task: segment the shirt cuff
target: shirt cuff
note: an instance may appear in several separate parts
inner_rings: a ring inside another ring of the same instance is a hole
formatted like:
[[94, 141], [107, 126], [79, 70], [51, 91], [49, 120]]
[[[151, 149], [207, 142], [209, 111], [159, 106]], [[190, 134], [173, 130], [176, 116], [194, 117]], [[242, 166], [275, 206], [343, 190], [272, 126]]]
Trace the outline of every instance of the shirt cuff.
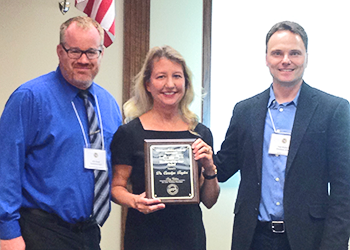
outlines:
[[0, 222], [0, 239], [5, 240], [13, 239], [21, 236], [21, 229], [18, 220], [14, 220], [16, 221]]

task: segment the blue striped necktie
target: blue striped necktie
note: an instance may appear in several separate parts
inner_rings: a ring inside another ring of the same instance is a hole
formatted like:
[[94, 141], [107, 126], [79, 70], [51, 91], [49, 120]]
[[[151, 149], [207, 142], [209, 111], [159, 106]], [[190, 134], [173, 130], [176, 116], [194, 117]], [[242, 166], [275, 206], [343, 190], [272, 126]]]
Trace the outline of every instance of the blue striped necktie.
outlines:
[[[98, 170], [94, 170], [95, 182], [94, 194], [93, 211], [93, 216], [98, 224], [102, 226], [108, 217], [109, 212], [110, 208], [109, 195], [109, 186], [108, 171]], [[83, 99], [86, 110], [88, 120], [89, 132], [89, 136], [91, 148], [100, 149], [102, 148], [102, 137], [95, 111], [93, 106], [87, 96], [92, 95], [86, 90], [79, 92], [79, 96]]]

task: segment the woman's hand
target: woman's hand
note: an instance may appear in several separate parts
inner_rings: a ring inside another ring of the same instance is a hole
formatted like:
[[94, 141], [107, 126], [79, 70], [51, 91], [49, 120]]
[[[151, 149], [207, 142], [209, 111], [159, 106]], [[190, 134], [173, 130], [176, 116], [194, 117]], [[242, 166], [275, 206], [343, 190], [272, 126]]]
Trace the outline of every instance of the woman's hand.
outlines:
[[202, 165], [203, 169], [203, 172], [207, 175], [214, 175], [216, 167], [214, 166], [213, 159], [213, 153], [212, 148], [208, 145], [201, 139], [197, 139], [192, 145], [192, 149], [194, 154], [194, 159], [200, 161]]
[[213, 161], [213, 153], [212, 148], [208, 145], [201, 139], [197, 139], [192, 145], [195, 160], [199, 160], [202, 165], [203, 169], [200, 179], [201, 187], [201, 200], [207, 208], [211, 208], [217, 201], [220, 189], [216, 175], [216, 167]]
[[152, 213], [165, 208], [165, 204], [160, 202], [162, 201], [159, 199], [150, 199], [146, 198], [146, 196], [145, 192], [137, 196], [136, 194], [134, 197], [134, 204], [132, 207], [142, 213], [147, 214]]
[[113, 176], [111, 188], [112, 200], [116, 203], [125, 206], [133, 208], [144, 214], [148, 214], [165, 208], [165, 204], [161, 203], [161, 199], [150, 199], [146, 198], [145, 192], [139, 195], [137, 195], [130, 193], [127, 187], [127, 184], [132, 172], [132, 167], [128, 165], [114, 165], [113, 170]]

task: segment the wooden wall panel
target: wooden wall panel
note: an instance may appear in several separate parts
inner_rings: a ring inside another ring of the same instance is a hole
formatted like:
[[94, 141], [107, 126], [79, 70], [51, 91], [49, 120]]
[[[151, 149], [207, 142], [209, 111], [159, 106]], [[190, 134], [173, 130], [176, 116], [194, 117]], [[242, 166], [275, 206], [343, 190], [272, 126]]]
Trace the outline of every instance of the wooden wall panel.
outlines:
[[210, 127], [210, 107], [211, 97], [210, 93], [211, 89], [211, 35], [212, 23], [211, 25], [212, 19], [212, 0], [203, 0], [203, 43], [202, 66], [202, 86], [204, 90], [206, 95], [203, 99], [202, 106], [202, 121], [205, 126]]
[[123, 105], [130, 97], [132, 86], [132, 81], [134, 77], [140, 70], [149, 48], [150, 19], [150, 0], [124, 0], [124, 42], [123, 69]]
[[[130, 98], [133, 86], [133, 79], [135, 76], [141, 69], [144, 60], [149, 49], [150, 18], [150, 0], [124, 0], [124, 25], [123, 70], [123, 95], [122, 100], [123, 104]], [[123, 250], [124, 240], [125, 224], [127, 212], [127, 208], [122, 206], [122, 221], [121, 250]], [[128, 187], [131, 191], [131, 186]]]

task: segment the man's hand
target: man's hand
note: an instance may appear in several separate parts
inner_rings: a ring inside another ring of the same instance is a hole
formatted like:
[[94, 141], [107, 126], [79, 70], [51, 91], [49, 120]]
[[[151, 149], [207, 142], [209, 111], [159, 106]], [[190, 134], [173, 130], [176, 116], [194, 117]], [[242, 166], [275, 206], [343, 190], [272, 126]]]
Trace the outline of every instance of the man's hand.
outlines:
[[0, 240], [0, 250], [25, 250], [25, 243], [22, 236], [16, 238], [8, 240]]

